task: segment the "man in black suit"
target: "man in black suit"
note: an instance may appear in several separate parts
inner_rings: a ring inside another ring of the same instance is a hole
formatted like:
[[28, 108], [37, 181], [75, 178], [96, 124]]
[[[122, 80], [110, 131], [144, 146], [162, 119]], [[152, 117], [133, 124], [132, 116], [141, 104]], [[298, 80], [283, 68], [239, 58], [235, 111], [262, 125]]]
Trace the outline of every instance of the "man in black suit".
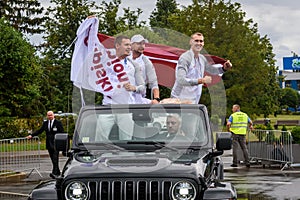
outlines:
[[186, 136], [186, 134], [181, 130], [181, 126], [182, 122], [181, 117], [179, 116], [180, 115], [175, 113], [167, 116], [166, 120], [167, 132], [162, 133], [155, 136], [154, 135], [154, 139], [161, 140], [170, 140], [168, 141], [175, 139], [178, 141], [184, 141], [188, 139]]
[[60, 175], [59, 162], [59, 153], [55, 148], [54, 144], [55, 134], [58, 133], [63, 133], [64, 131], [61, 121], [55, 119], [53, 111], [48, 111], [47, 114], [47, 120], [43, 122], [43, 124], [41, 128], [28, 136], [26, 137], [29, 139], [40, 134], [45, 131], [46, 133], [46, 147], [47, 149], [52, 162], [53, 170], [52, 168], [52, 173], [50, 173], [50, 177], [54, 178]]

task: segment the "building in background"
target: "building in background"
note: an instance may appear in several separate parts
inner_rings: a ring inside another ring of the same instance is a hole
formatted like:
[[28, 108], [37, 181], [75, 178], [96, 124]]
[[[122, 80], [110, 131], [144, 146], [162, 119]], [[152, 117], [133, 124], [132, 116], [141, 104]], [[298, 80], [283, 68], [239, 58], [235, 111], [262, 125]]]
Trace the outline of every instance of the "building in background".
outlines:
[[291, 57], [283, 57], [283, 70], [279, 70], [279, 76], [283, 76], [284, 77], [283, 82], [281, 79], [280, 83], [280, 87], [282, 88], [286, 88], [289, 87], [296, 90], [300, 93], [300, 57], [298, 57], [298, 55], [293, 52], [291, 52], [295, 54]]

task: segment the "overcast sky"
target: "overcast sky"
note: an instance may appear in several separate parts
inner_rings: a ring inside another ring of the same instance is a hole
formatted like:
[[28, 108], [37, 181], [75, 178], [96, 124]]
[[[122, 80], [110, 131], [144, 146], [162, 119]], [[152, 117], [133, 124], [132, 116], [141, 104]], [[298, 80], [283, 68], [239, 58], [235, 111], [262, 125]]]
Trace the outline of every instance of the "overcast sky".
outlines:
[[[256, 24], [258, 22], [258, 30], [261, 36], [267, 35], [271, 42], [273, 46], [273, 51], [276, 55], [277, 64], [282, 70], [282, 58], [292, 56], [291, 51], [295, 52], [300, 55], [300, 28], [298, 20], [300, 19], [299, 1], [291, 0], [279, 1], [281, 0], [232, 0], [232, 2], [238, 2], [241, 4], [243, 12], [246, 12], [246, 18], [252, 18]], [[144, 11], [141, 15], [142, 20], [147, 20], [155, 7], [156, 0], [122, 0], [121, 7], [130, 7], [132, 11], [139, 7]], [[192, 3], [192, 0], [175, 0], [181, 5], [188, 5]], [[42, 4], [46, 5], [49, 0], [41, 0]], [[95, 0], [98, 4], [103, 0]]]
[[[246, 18], [252, 18], [254, 22], [258, 24], [258, 30], [261, 36], [267, 35], [271, 42], [273, 46], [273, 51], [276, 55], [277, 65], [282, 69], [283, 62], [281, 58], [292, 56], [291, 51], [295, 52], [300, 55], [300, 29], [299, 22], [300, 16], [299, 1], [291, 0], [279, 1], [281, 0], [232, 0], [232, 2], [238, 2], [241, 4], [243, 12], [246, 12]], [[140, 7], [143, 11], [142, 17], [147, 19], [149, 17], [155, 6], [156, 2], [155, 0], [122, 0], [124, 6], [133, 9]], [[181, 5], [188, 5], [192, 3], [192, 0], [176, 0]]]
[[276, 0], [235, 0], [242, 4], [242, 9], [246, 12], [246, 16], [253, 19], [258, 25], [258, 29], [261, 36], [267, 35], [271, 42], [273, 46], [273, 50], [276, 55], [277, 65], [282, 69], [283, 62], [282, 59], [284, 57], [288, 57], [292, 56], [292, 51], [300, 55], [300, 29], [299, 22], [300, 16], [299, 1], [289, 0], [282, 1]]

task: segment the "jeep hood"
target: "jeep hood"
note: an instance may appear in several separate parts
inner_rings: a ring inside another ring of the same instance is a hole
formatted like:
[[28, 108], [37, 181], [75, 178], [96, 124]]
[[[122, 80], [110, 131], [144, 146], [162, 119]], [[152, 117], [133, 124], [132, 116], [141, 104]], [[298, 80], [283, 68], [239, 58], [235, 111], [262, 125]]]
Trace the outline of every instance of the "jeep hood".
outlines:
[[84, 157], [79, 156], [65, 172], [65, 176], [76, 174], [76, 177], [80, 176], [85, 177], [90, 176], [95, 177], [120, 176], [141, 176], [140, 172], [144, 175], [156, 175], [168, 177], [176, 176], [177, 177], [182, 175], [186, 177], [189, 174], [194, 177], [197, 174], [203, 175], [206, 167], [206, 164], [202, 161], [201, 157], [205, 156], [205, 153], [197, 154], [197, 157], [201, 159], [193, 160], [187, 156], [182, 156], [176, 160], [171, 160], [167, 155], [161, 154], [145, 154], [145, 155], [121, 153], [116, 155], [110, 154], [104, 154], [98, 158], [88, 162], [82, 162], [81, 158]]

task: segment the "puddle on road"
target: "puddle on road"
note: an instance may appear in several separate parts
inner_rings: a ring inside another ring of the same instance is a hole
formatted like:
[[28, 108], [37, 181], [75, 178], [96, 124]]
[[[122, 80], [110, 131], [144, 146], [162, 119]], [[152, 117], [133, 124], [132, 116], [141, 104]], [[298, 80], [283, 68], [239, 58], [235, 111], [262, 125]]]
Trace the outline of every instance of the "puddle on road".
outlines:
[[274, 197], [272, 197], [262, 194], [253, 194], [243, 191], [245, 192], [239, 191], [237, 191], [238, 195], [238, 200], [274, 200]]
[[0, 200], [27, 200], [29, 192], [39, 183], [39, 181], [35, 181], [29, 182], [23, 181], [21, 182], [11, 182], [1, 183], [0, 186]]
[[[225, 181], [231, 182], [237, 190], [238, 200], [258, 200], [291, 199], [298, 199], [296, 198], [279, 198], [278, 192], [275, 195], [275, 190], [277, 191], [279, 185], [285, 189], [282, 191], [289, 191], [293, 183], [297, 186], [300, 182], [300, 173], [294, 174], [284, 174], [277, 171], [274, 173], [262, 173], [263, 170], [240, 170], [238, 171], [231, 171], [225, 173]], [[0, 184], [0, 200], [26, 200], [27, 198], [23, 196], [14, 195], [1, 193], [3, 191], [17, 192], [21, 195], [28, 194], [39, 182], [27, 182], [4, 184]], [[297, 188], [295, 194], [300, 194], [300, 192]]]
[[225, 173], [225, 181], [231, 182], [236, 189], [238, 196], [238, 200], [284, 200], [291, 200], [300, 199], [294, 197], [300, 196], [300, 192], [297, 185], [299, 185], [300, 179], [300, 174], [299, 170], [290, 171], [289, 173], [281, 171], [277, 169], [274, 170], [270, 169], [266, 169], [254, 168], [250, 170], [249, 169], [229, 170]]
[[28, 196], [15, 194], [3, 193], [0, 191], [0, 199], [3, 200], [27, 200]]

